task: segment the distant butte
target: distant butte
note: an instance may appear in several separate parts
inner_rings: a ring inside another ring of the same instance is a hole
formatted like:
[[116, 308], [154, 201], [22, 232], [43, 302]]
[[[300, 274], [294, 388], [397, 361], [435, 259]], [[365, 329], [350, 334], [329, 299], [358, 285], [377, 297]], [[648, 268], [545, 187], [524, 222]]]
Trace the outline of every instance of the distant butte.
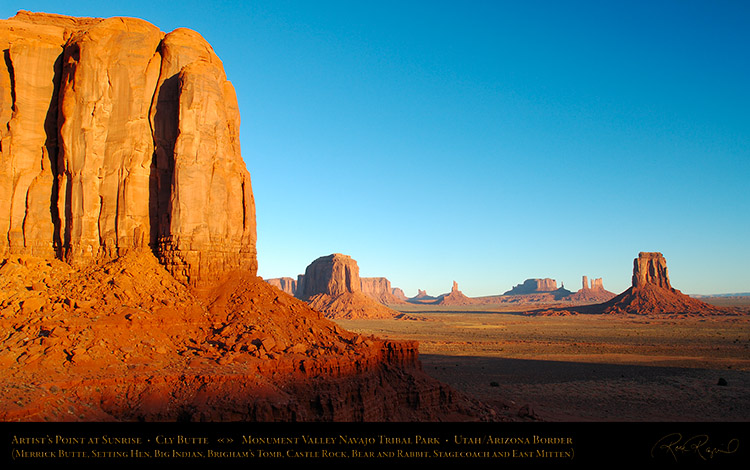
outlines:
[[683, 294], [678, 290], [672, 287], [669, 279], [666, 261], [661, 252], [641, 252], [634, 261], [632, 281], [632, 286], [619, 295], [604, 303], [578, 307], [542, 310], [528, 313], [544, 315], [589, 314], [620, 314], [686, 316], [737, 315], [738, 311], [728, 308], [717, 307], [703, 302]]
[[315, 259], [306, 269], [303, 280], [302, 285], [298, 284], [297, 297], [305, 301], [313, 308], [323, 313], [327, 318], [342, 319], [377, 318], [383, 319], [399, 317], [400, 313], [385, 306], [363, 292], [357, 262], [349, 256], [337, 253]]
[[412, 303], [420, 304], [425, 303], [432, 303], [437, 300], [437, 297], [429, 296], [425, 290], [418, 289], [418, 294], [414, 297], [407, 299], [407, 302]]
[[435, 304], [440, 305], [471, 305], [478, 303], [473, 299], [468, 297], [461, 292], [458, 288], [457, 282], [453, 281], [452, 289], [450, 293], [439, 296], [435, 302]]
[[563, 300], [573, 302], [578, 304], [589, 303], [599, 303], [608, 301], [617, 295], [603, 288], [603, 282], [601, 278], [592, 279], [590, 286], [587, 276], [582, 276], [582, 288], [578, 291], [564, 298]]

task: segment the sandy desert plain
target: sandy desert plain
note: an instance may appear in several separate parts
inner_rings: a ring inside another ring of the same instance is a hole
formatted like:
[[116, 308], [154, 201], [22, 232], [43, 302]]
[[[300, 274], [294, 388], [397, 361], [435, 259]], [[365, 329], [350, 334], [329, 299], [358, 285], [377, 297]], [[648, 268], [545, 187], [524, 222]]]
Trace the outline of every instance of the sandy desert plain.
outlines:
[[[527, 316], [522, 312], [541, 308], [538, 304], [527, 309], [518, 305], [435, 306], [410, 304], [393, 306], [416, 320], [335, 320], [348, 330], [391, 339], [410, 339], [419, 341], [420, 357], [424, 371], [435, 378], [485, 402], [520, 410], [542, 421], [677, 422], [746, 422], [750, 420], [750, 320], [749, 316], [666, 318], [624, 315]], [[718, 306], [732, 306], [744, 311], [750, 310], [750, 297], [720, 298], [703, 299]]]

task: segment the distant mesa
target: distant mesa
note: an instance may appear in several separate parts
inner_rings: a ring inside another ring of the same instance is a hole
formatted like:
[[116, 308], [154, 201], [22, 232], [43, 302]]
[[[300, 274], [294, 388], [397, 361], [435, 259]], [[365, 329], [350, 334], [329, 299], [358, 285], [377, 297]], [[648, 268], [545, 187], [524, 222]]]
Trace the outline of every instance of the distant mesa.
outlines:
[[305, 301], [313, 308], [323, 313], [327, 318], [338, 319], [349, 319], [372, 318], [384, 319], [399, 317], [400, 313], [387, 307], [368, 296], [362, 290], [362, 284], [359, 274], [359, 268], [356, 261], [349, 256], [337, 253], [318, 258], [307, 267], [301, 286], [298, 282], [297, 297]]
[[582, 276], [582, 289], [564, 298], [564, 300], [580, 304], [605, 302], [615, 297], [617, 295], [604, 289], [602, 278], [592, 279], [590, 284], [587, 276]]
[[539, 279], [535, 278], [525, 280], [524, 283], [518, 285], [503, 294], [503, 296], [522, 301], [535, 302], [541, 302], [555, 300], [560, 300], [572, 294], [573, 293], [562, 286], [558, 289], [556, 280], [548, 278]]
[[542, 279], [527, 279], [521, 284], [517, 285], [510, 290], [505, 292], [503, 295], [518, 295], [533, 294], [545, 292], [552, 292], [558, 290], [557, 283], [554, 279], [546, 278]]
[[278, 288], [289, 295], [294, 296], [297, 288], [297, 281], [289, 277], [284, 277], [278, 278], [267, 279], [266, 282]]
[[391, 283], [386, 277], [372, 277], [366, 278], [360, 278], [361, 284], [361, 289], [364, 294], [382, 304], [387, 305], [391, 305], [404, 304], [406, 299], [401, 289], [397, 289], [401, 294], [402, 298], [394, 294], [394, 288], [392, 288]]

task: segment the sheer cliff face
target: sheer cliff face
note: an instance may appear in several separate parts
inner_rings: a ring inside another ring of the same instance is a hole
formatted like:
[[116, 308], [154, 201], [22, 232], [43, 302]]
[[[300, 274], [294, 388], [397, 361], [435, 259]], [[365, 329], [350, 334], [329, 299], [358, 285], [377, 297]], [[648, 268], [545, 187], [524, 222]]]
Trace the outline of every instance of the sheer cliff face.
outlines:
[[303, 285], [298, 285], [299, 292], [298, 296], [304, 300], [317, 294], [324, 294], [332, 296], [336, 296], [347, 293], [361, 292], [361, 284], [358, 265], [350, 256], [339, 254], [334, 254], [321, 257], [312, 262], [306, 269]]
[[634, 261], [634, 267], [632, 281], [632, 287], [636, 288], [651, 285], [671, 290], [672, 288], [669, 279], [666, 261], [662, 254], [658, 252], [641, 252], [638, 257]]
[[0, 42], [5, 58], [0, 77], [0, 202], [11, 209], [0, 213], [0, 253], [25, 253], [62, 258], [74, 264], [113, 258], [131, 250], [150, 247], [176, 279], [197, 285], [224, 272], [240, 269], [253, 273], [257, 270], [254, 203], [249, 174], [241, 157], [239, 142], [239, 112], [233, 88], [226, 78], [221, 62], [200, 34], [181, 28], [166, 35], [147, 22], [131, 18], [85, 19], [20, 12], [16, 17], [0, 22]]

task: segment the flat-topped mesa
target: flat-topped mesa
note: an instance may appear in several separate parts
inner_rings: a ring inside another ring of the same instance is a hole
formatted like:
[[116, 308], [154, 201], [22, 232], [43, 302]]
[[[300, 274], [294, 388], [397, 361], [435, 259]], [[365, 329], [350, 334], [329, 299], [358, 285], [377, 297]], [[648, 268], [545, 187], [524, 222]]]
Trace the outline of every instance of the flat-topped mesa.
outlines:
[[672, 288], [669, 280], [666, 261], [662, 254], [658, 252], [640, 252], [638, 257], [634, 261], [634, 265], [632, 281], [632, 285], [634, 288], [652, 285], [671, 290]]
[[503, 295], [520, 295], [545, 292], [552, 292], [558, 290], [556, 280], [548, 278], [542, 279], [526, 279], [523, 284], [516, 285], [514, 288], [504, 293]]
[[145, 21], [132, 18], [72, 18], [63, 16], [21, 12], [13, 18], [0, 21], [0, 41], [6, 57], [0, 76], [0, 204], [10, 209], [0, 213], [0, 253], [17, 253], [60, 258], [76, 265], [113, 259], [132, 250], [152, 249], [166, 268], [180, 281], [194, 285], [204, 284], [231, 270], [257, 272], [255, 213], [250, 177], [239, 151], [239, 111], [233, 87], [227, 80], [221, 63], [209, 44], [196, 32], [182, 28], [166, 34]]

